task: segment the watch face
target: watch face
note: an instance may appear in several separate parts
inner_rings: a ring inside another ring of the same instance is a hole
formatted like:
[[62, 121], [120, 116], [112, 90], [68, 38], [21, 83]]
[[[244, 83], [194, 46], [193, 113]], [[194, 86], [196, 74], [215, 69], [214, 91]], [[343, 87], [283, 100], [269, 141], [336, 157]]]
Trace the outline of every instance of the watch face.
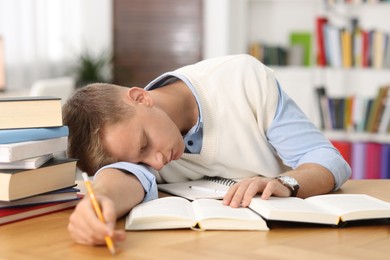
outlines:
[[293, 178], [289, 176], [280, 176], [280, 178], [283, 182], [284, 183], [289, 185], [293, 187], [293, 186], [298, 185], [298, 182]]

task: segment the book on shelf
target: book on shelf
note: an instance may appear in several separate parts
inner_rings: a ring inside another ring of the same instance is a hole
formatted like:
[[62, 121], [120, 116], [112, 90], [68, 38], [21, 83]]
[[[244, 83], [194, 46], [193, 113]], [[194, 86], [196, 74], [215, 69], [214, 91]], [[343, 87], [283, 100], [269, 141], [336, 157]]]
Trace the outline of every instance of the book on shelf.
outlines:
[[30, 128], [39, 127], [53, 127], [62, 126], [62, 114], [61, 99], [59, 98], [47, 96], [38, 96], [36, 97], [24, 97], [4, 98], [0, 98], [0, 129]]
[[365, 148], [366, 146], [365, 159], [365, 179], [380, 179], [380, 175], [381, 168], [380, 170], [381, 162], [381, 143], [367, 142]]
[[381, 147], [381, 156], [380, 160], [381, 162], [380, 171], [380, 175], [381, 179], [390, 179], [390, 144], [382, 144]]
[[60, 189], [45, 193], [25, 198], [12, 201], [0, 201], [0, 209], [3, 208], [7, 208], [25, 206], [40, 204], [46, 203], [50, 203], [66, 201], [78, 199], [82, 196], [77, 195], [80, 190], [74, 187], [68, 187], [66, 188]]
[[191, 202], [184, 198], [178, 197], [165, 197], [139, 204], [131, 210], [126, 219], [125, 230], [144, 230], [167, 229], [182, 229], [187, 228], [205, 230], [269, 230], [265, 221], [257, 214], [247, 208], [233, 208], [229, 206], [224, 206], [220, 200], [210, 199], [199, 199]]
[[59, 127], [47, 127], [33, 128], [11, 129], [6, 129], [0, 130], [0, 144], [18, 143], [19, 142], [33, 141], [63, 137], [69, 136], [69, 130], [68, 126], [61, 126]]
[[348, 68], [352, 67], [352, 51], [353, 53], [352, 46], [352, 36], [350, 31], [348, 30], [345, 29], [341, 30], [341, 45], [342, 59], [342, 63], [344, 68]]
[[351, 165], [352, 173], [352, 179], [364, 179], [365, 177], [365, 173], [366, 147], [366, 143], [364, 142], [353, 142], [352, 144], [351, 159], [352, 161], [350, 167]]
[[159, 191], [165, 192], [174, 195], [180, 196], [191, 200], [211, 198], [216, 199], [221, 199], [225, 194], [231, 185], [232, 185], [237, 181], [221, 177], [211, 177], [205, 176], [204, 178], [197, 180], [183, 182], [163, 184], [158, 184]]
[[351, 142], [347, 141], [335, 140], [331, 140], [331, 142], [333, 145], [340, 153], [346, 162], [350, 165], [352, 164], [352, 146]]
[[40, 156], [39, 156], [22, 160], [5, 163], [0, 162], [0, 169], [36, 169], [38, 168], [53, 157], [53, 154], [48, 154]]
[[297, 45], [302, 47], [303, 49], [303, 61], [304, 61], [303, 65], [306, 66], [311, 66], [312, 64], [312, 59], [311, 55], [312, 51], [312, 36], [310, 32], [291, 32], [290, 35], [290, 46], [294, 46]]
[[56, 153], [64, 151], [67, 149], [67, 143], [68, 137], [58, 137], [60, 138], [47, 139], [43, 140], [22, 142], [17, 143], [5, 144], [0, 144], [0, 162], [12, 162], [26, 159], [52, 153]]
[[75, 184], [76, 174], [76, 159], [64, 158], [58, 158], [54, 157], [39, 168], [26, 170], [16, 169], [8, 169], [0, 170], [0, 200], [5, 201], [10, 201], [24, 198], [59, 189], [72, 186]]
[[370, 112], [367, 123], [366, 131], [371, 133], [378, 132], [381, 119], [384, 111], [386, 100], [388, 96], [389, 89], [390, 87], [388, 86], [384, 86], [380, 87], [376, 96], [373, 100], [372, 107], [370, 111]]
[[253, 199], [249, 207], [267, 220], [277, 221], [298, 222], [311, 223], [329, 225], [337, 225], [352, 221], [374, 219], [381, 219], [390, 218], [390, 203], [378, 199], [364, 194], [328, 194], [324, 195], [315, 196], [304, 199], [293, 197], [284, 198], [274, 197], [264, 200], [257, 197]]
[[324, 27], [328, 22], [327, 18], [321, 16], [316, 18], [316, 29], [317, 49], [317, 64], [321, 66], [325, 66], [327, 65], [327, 61], [325, 51], [325, 42]]
[[13, 222], [26, 219], [43, 215], [56, 212], [67, 209], [75, 207], [79, 201], [79, 199], [76, 199], [68, 201], [62, 202], [48, 203], [36, 205], [27, 206], [23, 206], [11, 208], [0, 208], [0, 224], [4, 224]]

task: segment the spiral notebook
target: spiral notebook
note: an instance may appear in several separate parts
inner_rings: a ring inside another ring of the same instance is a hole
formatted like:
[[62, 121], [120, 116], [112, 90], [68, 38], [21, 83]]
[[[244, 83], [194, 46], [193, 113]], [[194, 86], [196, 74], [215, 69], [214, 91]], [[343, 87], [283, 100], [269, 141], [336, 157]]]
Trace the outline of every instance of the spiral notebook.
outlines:
[[197, 180], [184, 182], [164, 184], [159, 184], [158, 187], [159, 191], [182, 197], [186, 198], [190, 200], [210, 198], [215, 199], [222, 199], [226, 193], [230, 186], [237, 182], [236, 180], [220, 177], [213, 177], [205, 176], [204, 178]]

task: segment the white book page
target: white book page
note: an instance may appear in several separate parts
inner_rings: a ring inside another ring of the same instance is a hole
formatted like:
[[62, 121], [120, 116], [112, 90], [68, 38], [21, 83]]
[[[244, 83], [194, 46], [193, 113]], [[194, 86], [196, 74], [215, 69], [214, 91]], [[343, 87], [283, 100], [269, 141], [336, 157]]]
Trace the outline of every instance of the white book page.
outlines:
[[139, 205], [133, 209], [130, 213], [133, 219], [139, 218], [162, 217], [172, 217], [186, 219], [195, 219], [191, 205], [191, 204], [188, 200], [178, 197], [165, 197], [159, 199], [146, 202]]
[[333, 224], [337, 224], [339, 217], [336, 215], [327, 211], [313, 203], [307, 203], [304, 199], [289, 197], [290, 198], [271, 197], [267, 200], [264, 200], [259, 197], [255, 197], [252, 201], [249, 207], [267, 219], [272, 220], [290, 221], [303, 222], [314, 223]]
[[331, 194], [327, 195], [316, 196], [306, 199], [306, 200], [312, 203], [315, 203], [340, 216], [346, 221], [356, 219], [379, 218], [386, 217], [390, 217], [390, 203], [385, 202], [370, 196], [363, 194]]
[[198, 221], [205, 219], [217, 218], [222, 219], [230, 219], [253, 220], [257, 220], [261, 217], [247, 208], [233, 208], [229, 206], [224, 206], [221, 200], [205, 199], [200, 199], [192, 202], [195, 214]]

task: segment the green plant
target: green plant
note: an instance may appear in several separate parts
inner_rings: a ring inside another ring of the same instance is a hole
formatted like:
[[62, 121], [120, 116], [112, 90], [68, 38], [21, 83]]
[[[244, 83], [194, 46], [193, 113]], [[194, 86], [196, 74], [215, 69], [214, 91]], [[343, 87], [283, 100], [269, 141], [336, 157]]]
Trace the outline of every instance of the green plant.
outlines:
[[81, 87], [91, 83], [100, 82], [110, 82], [111, 66], [112, 56], [109, 52], [104, 52], [99, 55], [95, 56], [88, 51], [85, 51], [79, 55], [76, 59], [76, 61], [73, 67], [71, 67], [71, 73], [75, 77], [76, 81], [76, 86]]

